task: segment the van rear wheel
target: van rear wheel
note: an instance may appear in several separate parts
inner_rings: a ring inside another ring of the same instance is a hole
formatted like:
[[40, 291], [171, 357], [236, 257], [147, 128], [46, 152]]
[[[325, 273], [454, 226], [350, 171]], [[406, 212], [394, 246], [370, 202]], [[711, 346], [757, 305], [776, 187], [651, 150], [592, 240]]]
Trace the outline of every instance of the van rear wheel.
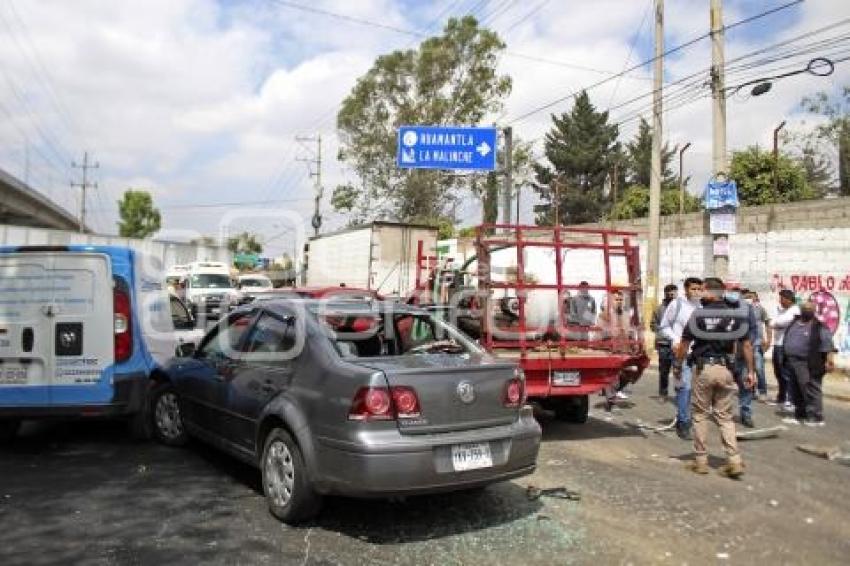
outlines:
[[20, 420], [2, 420], [0, 423], [0, 443], [10, 442], [16, 436], [21, 424]]

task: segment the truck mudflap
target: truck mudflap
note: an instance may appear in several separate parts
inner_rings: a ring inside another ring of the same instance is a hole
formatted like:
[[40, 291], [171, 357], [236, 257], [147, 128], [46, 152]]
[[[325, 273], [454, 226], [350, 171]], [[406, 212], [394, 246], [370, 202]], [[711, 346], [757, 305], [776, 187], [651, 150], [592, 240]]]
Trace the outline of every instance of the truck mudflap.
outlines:
[[649, 358], [644, 354], [629, 356], [601, 354], [593, 357], [568, 357], [560, 359], [527, 359], [519, 362], [525, 373], [527, 397], [532, 398], [541, 398], [563, 396], [579, 396], [592, 395], [624, 380], [630, 383], [636, 382], [649, 364]]

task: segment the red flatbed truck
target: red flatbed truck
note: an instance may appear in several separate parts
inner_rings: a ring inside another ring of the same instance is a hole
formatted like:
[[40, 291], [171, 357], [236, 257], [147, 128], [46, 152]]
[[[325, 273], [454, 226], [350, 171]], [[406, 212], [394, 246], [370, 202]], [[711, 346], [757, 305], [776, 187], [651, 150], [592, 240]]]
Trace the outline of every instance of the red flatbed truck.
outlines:
[[[426, 254], [420, 241], [417, 260], [416, 291], [409, 302], [427, 306], [447, 308], [455, 323], [496, 356], [514, 359], [525, 372], [527, 397], [554, 412], [559, 419], [571, 422], [586, 422], [589, 410], [589, 397], [623, 381], [635, 382], [649, 364], [639, 317], [641, 300], [639, 248], [634, 233], [593, 229], [496, 224], [477, 226], [474, 244], [476, 254], [458, 268], [440, 267], [447, 259]], [[624, 295], [626, 309], [619, 315], [614, 312], [611, 300], [604, 300], [600, 317], [603, 322], [579, 326], [568, 320], [566, 312], [570, 294], [580, 289], [578, 276], [594, 272], [598, 277], [588, 277], [588, 291], [609, 297], [618, 290]], [[554, 256], [554, 281], [544, 281], [526, 271], [530, 249], [544, 249]], [[530, 296], [557, 292], [557, 300], [548, 319], [541, 323], [539, 309], [529, 317], [526, 307]], [[501, 252], [501, 260], [511, 253], [511, 276], [496, 280], [492, 266], [493, 255]], [[477, 261], [477, 270], [468, 269]]]

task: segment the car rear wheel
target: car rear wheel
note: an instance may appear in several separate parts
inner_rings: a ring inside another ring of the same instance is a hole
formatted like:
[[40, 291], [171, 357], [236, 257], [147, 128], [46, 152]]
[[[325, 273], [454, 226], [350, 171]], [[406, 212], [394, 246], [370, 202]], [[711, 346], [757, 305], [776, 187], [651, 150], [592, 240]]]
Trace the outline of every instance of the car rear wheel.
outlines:
[[183, 421], [179, 398], [174, 387], [171, 383], [164, 383], [155, 388], [152, 395], [151, 406], [152, 430], [157, 440], [169, 446], [182, 446], [188, 442], [188, 435]]
[[284, 429], [276, 428], [269, 433], [265, 443], [261, 465], [264, 492], [268, 502], [270, 512], [281, 521], [292, 524], [302, 522], [313, 517], [319, 512], [321, 505], [321, 496], [314, 491], [309, 479], [301, 451], [290, 435]]
[[20, 420], [4, 420], [0, 422], [0, 443], [10, 442], [16, 436], [21, 424]]
[[586, 423], [589, 416], [589, 396], [574, 396], [557, 399], [552, 399], [553, 408], [557, 419], [566, 422], [581, 424]]

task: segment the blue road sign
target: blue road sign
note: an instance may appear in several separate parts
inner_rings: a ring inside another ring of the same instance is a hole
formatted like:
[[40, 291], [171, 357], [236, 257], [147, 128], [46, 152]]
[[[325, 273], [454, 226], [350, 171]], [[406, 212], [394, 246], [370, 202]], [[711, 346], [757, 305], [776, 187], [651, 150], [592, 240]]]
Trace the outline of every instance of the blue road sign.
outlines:
[[398, 131], [397, 148], [397, 167], [405, 168], [494, 171], [496, 167], [497, 128], [413, 126], [401, 126]]

